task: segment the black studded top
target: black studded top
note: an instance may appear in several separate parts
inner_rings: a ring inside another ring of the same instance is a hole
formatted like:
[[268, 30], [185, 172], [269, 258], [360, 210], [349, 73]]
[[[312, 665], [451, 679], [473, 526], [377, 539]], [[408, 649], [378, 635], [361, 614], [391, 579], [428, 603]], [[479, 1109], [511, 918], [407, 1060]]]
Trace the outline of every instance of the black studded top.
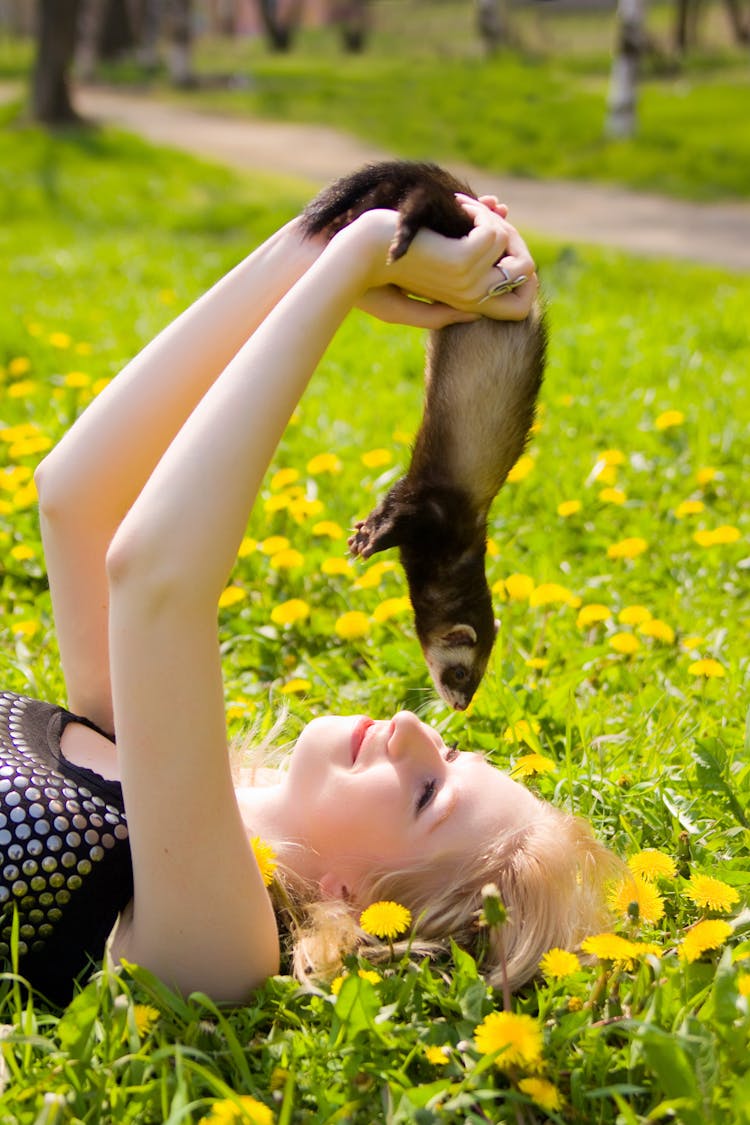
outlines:
[[62, 756], [60, 741], [65, 727], [74, 720], [96, 729], [92, 723], [57, 706], [0, 691], [0, 970], [10, 971], [14, 906], [18, 914], [19, 973], [52, 1002], [64, 1004], [72, 997], [74, 979], [99, 960], [118, 914], [133, 897], [133, 874], [121, 786], [88, 769], [74, 765]]

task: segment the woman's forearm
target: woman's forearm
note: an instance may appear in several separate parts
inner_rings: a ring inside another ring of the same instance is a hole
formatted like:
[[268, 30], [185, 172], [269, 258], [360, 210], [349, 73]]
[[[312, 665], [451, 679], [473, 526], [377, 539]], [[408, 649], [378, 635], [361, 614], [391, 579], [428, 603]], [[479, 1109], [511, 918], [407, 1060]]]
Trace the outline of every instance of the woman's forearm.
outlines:
[[91, 521], [115, 527], [131, 505], [165, 449], [208, 388], [281, 297], [315, 260], [320, 248], [298, 236], [296, 220], [280, 230], [217, 283], [144, 348], [86, 410], [41, 465], [37, 477], [43, 508], [91, 527]]
[[262, 479], [288, 421], [322, 355], [342, 320], [368, 287], [372, 267], [367, 258], [374, 240], [384, 260], [388, 242], [369, 225], [342, 231], [272, 311], [201, 400], [164, 455], [116, 535], [110, 554], [110, 573], [115, 582], [125, 580], [147, 597], [149, 588], [160, 599], [166, 586], [193, 600], [215, 602], [227, 578]]

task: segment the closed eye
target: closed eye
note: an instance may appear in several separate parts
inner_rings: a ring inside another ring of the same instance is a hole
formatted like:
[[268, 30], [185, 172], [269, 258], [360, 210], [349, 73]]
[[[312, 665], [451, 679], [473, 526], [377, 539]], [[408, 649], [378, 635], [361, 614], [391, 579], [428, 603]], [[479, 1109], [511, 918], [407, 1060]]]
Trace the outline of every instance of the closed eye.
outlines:
[[416, 810], [417, 814], [421, 813], [426, 808], [427, 808], [434, 798], [437, 791], [437, 780], [433, 778], [428, 781], [422, 789], [416, 805]]

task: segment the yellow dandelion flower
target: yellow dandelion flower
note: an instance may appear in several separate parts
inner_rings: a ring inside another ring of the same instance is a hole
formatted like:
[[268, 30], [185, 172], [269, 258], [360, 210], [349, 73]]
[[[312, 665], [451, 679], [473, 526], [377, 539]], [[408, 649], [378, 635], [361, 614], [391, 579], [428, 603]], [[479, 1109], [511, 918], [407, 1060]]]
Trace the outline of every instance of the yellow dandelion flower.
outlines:
[[637, 637], [630, 633], [622, 632], [618, 632], [608, 637], [608, 643], [618, 654], [625, 655], [631, 655], [638, 651], [641, 646]]
[[541, 1062], [543, 1039], [542, 1028], [538, 1022], [530, 1016], [509, 1011], [491, 1012], [475, 1029], [474, 1040], [477, 1050], [484, 1055], [500, 1052], [495, 1062], [502, 1069], [518, 1065], [533, 1068]]
[[738, 991], [741, 996], [748, 997], [750, 996], [750, 972], [743, 971], [739, 973], [737, 977], [737, 985]]
[[711, 530], [700, 530], [695, 532], [693, 536], [694, 541], [700, 545], [706, 547], [710, 546], [731, 544], [738, 541], [741, 537], [741, 533], [738, 528], [731, 525], [723, 525]]
[[657, 921], [663, 916], [664, 908], [663, 900], [653, 883], [646, 880], [641, 876], [634, 874], [620, 881], [610, 892], [608, 897], [610, 907], [616, 912], [624, 915], [628, 913], [631, 904], [635, 903], [638, 907], [638, 915], [641, 920], [648, 923], [653, 923]]
[[322, 573], [329, 576], [340, 575], [350, 575], [353, 569], [350, 561], [346, 559], [338, 557], [333, 557], [323, 560], [321, 567]]
[[404, 906], [396, 902], [386, 900], [373, 903], [360, 914], [359, 925], [364, 932], [382, 939], [391, 939], [406, 931], [411, 924], [411, 912]]
[[504, 741], [512, 743], [518, 743], [525, 742], [530, 745], [534, 746], [537, 742], [536, 736], [541, 726], [538, 721], [530, 722], [525, 719], [521, 719], [507, 727], [503, 735]]
[[512, 600], [516, 600], [520, 601], [528, 599], [535, 587], [534, 579], [528, 575], [520, 573], [515, 573], [510, 575], [504, 580], [505, 588], [508, 597]]
[[379, 623], [383, 623], [397, 616], [407, 613], [411, 610], [411, 603], [408, 596], [401, 596], [383, 600], [374, 610], [372, 615], [374, 620]]
[[310, 607], [306, 601], [297, 598], [293, 598], [283, 602], [273, 608], [271, 612], [271, 620], [276, 624], [283, 626], [292, 625], [305, 620], [310, 616]]
[[103, 377], [95, 381], [92, 386], [92, 394], [95, 396], [99, 394], [108, 386], [111, 381], [111, 378]]
[[485, 544], [487, 556], [490, 558], [494, 558], [498, 557], [500, 553], [500, 549], [494, 539], [488, 537]]
[[627, 500], [627, 495], [622, 489], [610, 486], [601, 489], [598, 495], [599, 500], [603, 503], [608, 503], [620, 506], [624, 505]]
[[517, 759], [509, 775], [514, 779], [555, 771], [557, 766], [555, 761], [538, 753], [533, 753], [524, 755]]
[[264, 512], [271, 514], [288, 508], [291, 502], [291, 497], [286, 493], [277, 493], [267, 498], [264, 502]]
[[36, 392], [38, 385], [36, 381], [28, 379], [19, 381], [10, 385], [7, 389], [6, 393], [9, 399], [27, 399]]
[[701, 676], [705, 678], [721, 678], [725, 677], [726, 673], [725, 669], [719, 661], [711, 658], [704, 658], [691, 663], [688, 668], [688, 673], [694, 676]]
[[393, 430], [392, 438], [395, 443], [405, 445], [410, 445], [414, 438], [414, 433], [400, 429]]
[[640, 635], [647, 636], [667, 644], [674, 644], [675, 636], [674, 629], [662, 620], [656, 618], [652, 618], [641, 625], [638, 630]]
[[606, 466], [615, 467], [623, 465], [627, 461], [625, 453], [618, 449], [607, 449], [598, 456], [597, 460], [603, 462]]
[[357, 975], [362, 979], [366, 980], [372, 984], [378, 984], [383, 979], [377, 971], [360, 968]]
[[603, 604], [591, 603], [582, 606], [577, 616], [576, 623], [579, 628], [585, 628], [593, 624], [602, 622], [608, 620], [611, 616], [611, 612], [608, 606]]
[[76, 354], [84, 356], [92, 355], [93, 347], [89, 342], [82, 341], [75, 344], [73, 349]]
[[227, 608], [246, 600], [248, 595], [246, 590], [236, 585], [228, 585], [222, 592], [219, 598], [218, 604], [219, 608]]
[[610, 545], [607, 550], [607, 556], [611, 559], [632, 559], [637, 557], [643, 553], [648, 549], [648, 542], [644, 539], [640, 537], [630, 537]]
[[561, 517], [566, 518], [579, 512], [582, 507], [582, 502], [579, 500], [574, 499], [561, 502], [557, 507], [557, 512]]
[[614, 486], [618, 475], [618, 468], [614, 465], [608, 465], [601, 461], [598, 461], [590, 475], [590, 480], [595, 480], [604, 485], [610, 487]]
[[312, 534], [317, 537], [325, 537], [334, 540], [338, 540], [344, 538], [344, 532], [340, 525], [334, 521], [330, 520], [324, 520], [316, 523], [312, 528]]
[[61, 332], [52, 332], [48, 338], [48, 341], [51, 346], [62, 350], [69, 348], [72, 342], [71, 338], [67, 333]]
[[683, 411], [672, 409], [665, 411], [658, 415], [653, 424], [657, 430], [661, 431], [681, 425], [686, 420]]
[[436, 1066], [445, 1066], [450, 1060], [450, 1047], [446, 1046], [430, 1045], [424, 1046], [424, 1053], [427, 1061]]
[[305, 693], [311, 689], [311, 682], [303, 677], [298, 677], [289, 680], [280, 687], [279, 692], [286, 695], [291, 694]]
[[276, 858], [276, 854], [272, 846], [256, 835], [252, 837], [250, 841], [252, 850], [262, 878], [263, 882], [265, 886], [271, 886], [277, 866]]
[[338, 996], [345, 980], [349, 974], [347, 972], [337, 976], [330, 981], [330, 991], [333, 996]]
[[674, 510], [674, 514], [677, 519], [682, 519], [690, 515], [698, 514], [704, 510], [705, 506], [703, 501], [695, 499], [689, 499], [679, 503]]
[[234, 1098], [228, 1098], [219, 1100], [213, 1103], [210, 1113], [200, 1119], [199, 1125], [274, 1125], [274, 1117], [270, 1108], [250, 1095], [238, 1095]]
[[32, 560], [35, 556], [34, 550], [27, 544], [19, 544], [12, 547], [9, 553], [11, 558], [20, 562]]
[[314, 475], [319, 475], [325, 473], [337, 473], [341, 471], [342, 464], [338, 456], [332, 453], [322, 453], [315, 456], [309, 460], [306, 467], [309, 474]]
[[567, 1005], [567, 1010], [571, 1012], [577, 1012], [582, 1010], [583, 1006], [583, 1002], [582, 997], [574, 996], [569, 998]]
[[20, 511], [35, 505], [38, 500], [38, 496], [36, 486], [32, 479], [29, 484], [17, 490], [13, 496], [13, 510]]
[[269, 561], [269, 565], [274, 569], [280, 570], [285, 569], [293, 569], [302, 566], [304, 562], [304, 555], [293, 547], [277, 552], [270, 557]]
[[644, 606], [640, 605], [631, 605], [623, 608], [618, 615], [618, 621], [623, 624], [638, 626], [651, 619], [652, 615], [651, 611]]
[[560, 1092], [549, 1080], [534, 1076], [530, 1076], [521, 1079], [518, 1083], [519, 1090], [526, 1095], [537, 1105], [545, 1111], [556, 1111], [563, 1108], [564, 1100]]
[[286, 467], [276, 471], [271, 478], [270, 483], [270, 488], [274, 491], [278, 491], [284, 488], [298, 480], [300, 475], [296, 468]]
[[316, 498], [309, 498], [305, 496], [291, 498], [288, 506], [289, 512], [292, 517], [297, 523], [301, 523], [302, 521], [319, 515], [323, 512], [324, 508], [322, 501]]
[[238, 550], [238, 557], [244, 558], [255, 552], [258, 547], [258, 542], [254, 538], [248, 537], [243, 537]]
[[259, 543], [258, 546], [262, 553], [271, 556], [289, 548], [290, 544], [288, 539], [283, 536], [270, 536]]
[[542, 670], [549, 665], [549, 658], [533, 657], [526, 659], [524, 663], [528, 667], [535, 670]]
[[513, 483], [518, 483], [527, 478], [533, 469], [535, 464], [534, 459], [530, 456], [524, 453], [518, 460], [507, 474], [507, 481]]
[[361, 461], [367, 468], [376, 468], [383, 467], [390, 464], [393, 458], [392, 452], [388, 449], [382, 448], [377, 448], [366, 452], [361, 455]]
[[539, 606], [559, 604], [574, 606], [581, 601], [572, 591], [560, 584], [551, 582], [539, 584], [529, 595], [529, 602], [531, 606]]
[[170, 306], [174, 305], [177, 299], [177, 295], [173, 289], [167, 288], [159, 291], [158, 295], [158, 299], [163, 305]]
[[540, 962], [540, 968], [543, 974], [549, 979], [562, 979], [575, 973], [582, 967], [579, 958], [572, 952], [558, 947], [554, 947], [546, 952]]
[[36, 455], [50, 449], [53, 443], [51, 438], [44, 435], [40, 435], [35, 437], [30, 437], [17, 442], [10, 446], [9, 455], [12, 459]]
[[719, 948], [732, 934], [732, 927], [728, 922], [718, 919], [710, 919], [699, 922], [688, 930], [678, 948], [679, 955], [688, 962], [692, 962], [698, 959], [705, 952]]
[[368, 617], [364, 612], [358, 611], [349, 611], [340, 616], [335, 623], [334, 628], [337, 635], [342, 639], [349, 640], [361, 638], [367, 635], [370, 630], [370, 621]]
[[13, 357], [9, 362], [7, 369], [10, 376], [14, 377], [18, 377], [28, 373], [31, 369], [31, 362], [29, 358], [24, 356]]
[[716, 878], [698, 873], [694, 873], [689, 879], [685, 893], [697, 906], [716, 911], [729, 912], [739, 900], [739, 894], [735, 888]]
[[698, 469], [695, 474], [698, 485], [703, 486], [709, 484], [715, 480], [718, 472], [716, 468], [708, 466], [705, 466]]
[[581, 944], [582, 951], [592, 955], [601, 960], [622, 963], [626, 969], [631, 969], [634, 963], [644, 952], [645, 947], [614, 933], [604, 933], [587, 937]]
[[557, 400], [560, 406], [568, 407], [572, 406], [575, 402], [575, 396], [569, 393], [566, 393], [559, 396]]
[[151, 1005], [141, 1004], [135, 1004], [133, 1010], [133, 1016], [137, 1031], [140, 1037], [144, 1037], [151, 1031], [158, 1021], [161, 1014], [159, 1010]]
[[693, 650], [700, 647], [705, 643], [705, 638], [699, 635], [690, 634], [681, 639], [681, 643], [682, 647], [689, 651]]
[[628, 866], [634, 875], [646, 880], [654, 880], [658, 878], [674, 878], [677, 872], [676, 864], [672, 857], [655, 849], [645, 849], [629, 857], [627, 861]]
[[90, 375], [81, 371], [73, 371], [66, 374], [63, 378], [63, 385], [72, 389], [79, 389], [88, 388], [91, 384], [92, 380]]
[[34, 620], [23, 620], [19, 621], [13, 621], [11, 625], [11, 631], [13, 636], [26, 639], [30, 639], [39, 631], [39, 622]]

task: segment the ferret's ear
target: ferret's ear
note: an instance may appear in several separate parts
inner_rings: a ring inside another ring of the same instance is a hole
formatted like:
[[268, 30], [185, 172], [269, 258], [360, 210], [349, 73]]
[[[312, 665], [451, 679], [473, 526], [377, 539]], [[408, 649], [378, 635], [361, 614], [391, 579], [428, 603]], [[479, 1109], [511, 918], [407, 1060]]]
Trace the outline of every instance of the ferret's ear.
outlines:
[[473, 627], [468, 624], [460, 624], [452, 627], [449, 631], [442, 635], [441, 640], [446, 647], [452, 648], [456, 648], [464, 646], [474, 646], [477, 642], [477, 635]]

